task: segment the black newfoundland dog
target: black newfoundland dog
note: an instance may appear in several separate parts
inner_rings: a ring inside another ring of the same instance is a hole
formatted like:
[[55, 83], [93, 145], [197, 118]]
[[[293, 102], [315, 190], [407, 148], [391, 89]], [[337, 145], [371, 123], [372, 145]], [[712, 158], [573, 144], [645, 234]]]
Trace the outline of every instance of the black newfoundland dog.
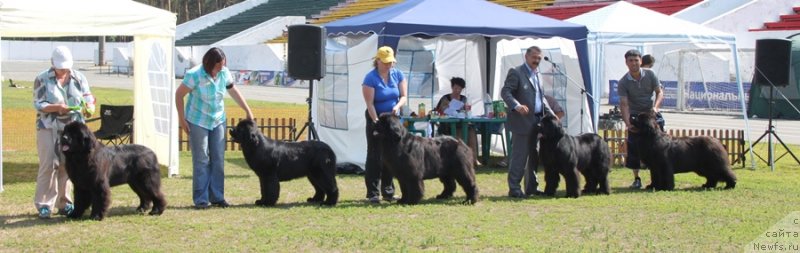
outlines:
[[465, 204], [475, 204], [478, 200], [478, 189], [475, 181], [474, 162], [471, 149], [461, 141], [448, 136], [434, 138], [430, 139], [410, 134], [397, 117], [388, 113], [384, 113], [380, 116], [373, 134], [381, 140], [380, 146], [382, 162], [398, 180], [402, 195], [401, 199], [396, 203], [405, 204], [418, 204], [424, 194], [424, 179], [438, 178], [444, 185], [443, 192], [435, 197], [439, 199], [451, 198], [456, 188], [456, 181], [461, 186], [466, 195]]
[[610, 170], [611, 156], [610, 150], [607, 144], [598, 134], [588, 133], [577, 136], [568, 135], [557, 118], [552, 115], [547, 115], [541, 120], [539, 133], [540, 143], [539, 157], [545, 169], [545, 195], [554, 196], [560, 180], [559, 174], [564, 176], [566, 184], [566, 196], [575, 198], [580, 197], [578, 172], [584, 175], [585, 184], [582, 193], [595, 193], [610, 194], [608, 175]]
[[261, 194], [261, 199], [255, 201], [255, 205], [268, 206], [274, 206], [279, 198], [280, 188], [279, 181], [286, 181], [306, 176], [316, 190], [314, 196], [306, 200], [310, 202], [319, 203], [330, 206], [336, 205], [339, 195], [336, 179], [336, 156], [331, 148], [323, 142], [317, 141], [289, 142], [276, 141], [266, 137], [261, 133], [252, 120], [244, 120], [239, 122], [235, 128], [229, 131], [233, 141], [240, 144], [246, 161], [259, 178]]
[[143, 213], [153, 205], [149, 215], [159, 215], [163, 213], [167, 204], [164, 195], [161, 191], [160, 170], [155, 153], [145, 146], [133, 144], [129, 145], [105, 146], [98, 141], [91, 130], [84, 123], [74, 122], [66, 125], [60, 138], [60, 146], [65, 158], [65, 165], [68, 175], [74, 186], [74, 210], [67, 216], [71, 218], [80, 218], [91, 203], [91, 219], [101, 220], [106, 216], [111, 202], [110, 193], [110, 187], [126, 183], [130, 186], [140, 199], [137, 211]]
[[657, 190], [673, 190], [675, 186], [674, 179], [674, 173], [694, 172], [708, 180], [702, 187], [714, 189], [719, 181], [726, 181], [726, 189], [733, 189], [736, 184], [736, 177], [730, 168], [727, 150], [717, 139], [707, 136], [685, 137], [673, 137], [665, 133], [657, 126], [655, 113], [641, 113], [633, 121], [634, 126], [640, 135], [640, 156], [643, 162], [650, 168], [653, 188]]

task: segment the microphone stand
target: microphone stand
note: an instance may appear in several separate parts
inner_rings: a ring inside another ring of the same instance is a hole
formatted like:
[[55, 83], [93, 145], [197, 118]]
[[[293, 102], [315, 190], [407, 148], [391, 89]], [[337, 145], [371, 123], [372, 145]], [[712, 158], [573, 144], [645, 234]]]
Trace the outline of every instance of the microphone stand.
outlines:
[[576, 87], [580, 89], [581, 96], [580, 115], [580, 134], [584, 133], [584, 124], [585, 114], [584, 109], [586, 105], [586, 95], [587, 95], [596, 101], [596, 98], [587, 92], [585, 88], [581, 86], [567, 75], [561, 71], [557, 64], [552, 61], [547, 57], [544, 57], [544, 60], [552, 64], [554, 71], [555, 69], [555, 74], [560, 75], [566, 77], [568, 81], [567, 83], [570, 83]]

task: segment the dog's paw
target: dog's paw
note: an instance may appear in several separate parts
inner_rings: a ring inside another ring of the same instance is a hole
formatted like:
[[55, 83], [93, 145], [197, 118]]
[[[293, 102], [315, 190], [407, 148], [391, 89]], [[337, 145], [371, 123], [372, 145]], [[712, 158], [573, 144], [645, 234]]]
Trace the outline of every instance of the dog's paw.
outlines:
[[165, 211], [162, 209], [154, 208], [147, 214], [154, 216], [159, 216]]
[[323, 198], [319, 198], [311, 197], [313, 198], [309, 198], [308, 197], [307, 202], [312, 203], [316, 203], [323, 202], [324, 199]]

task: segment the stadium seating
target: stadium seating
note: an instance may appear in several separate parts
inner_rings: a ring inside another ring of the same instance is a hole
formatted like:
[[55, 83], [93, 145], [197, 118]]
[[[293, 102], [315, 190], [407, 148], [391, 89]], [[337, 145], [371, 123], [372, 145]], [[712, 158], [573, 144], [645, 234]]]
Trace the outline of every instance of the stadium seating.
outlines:
[[780, 15], [778, 21], [774, 22], [765, 22], [763, 27], [759, 28], [751, 29], [748, 31], [764, 31], [787, 30], [800, 30], [800, 7], [794, 7], [793, 10], [796, 13], [785, 15]]
[[257, 6], [217, 23], [177, 41], [175, 46], [209, 45], [252, 27], [279, 16], [305, 16], [309, 19], [313, 15], [330, 8], [344, 1], [345, 0], [272, 0]]

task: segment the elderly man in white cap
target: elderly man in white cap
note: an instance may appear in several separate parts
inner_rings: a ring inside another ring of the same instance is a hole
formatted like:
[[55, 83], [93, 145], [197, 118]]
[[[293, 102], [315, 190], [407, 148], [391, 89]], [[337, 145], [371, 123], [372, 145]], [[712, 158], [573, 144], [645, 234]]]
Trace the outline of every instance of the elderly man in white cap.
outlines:
[[71, 186], [62, 161], [60, 161], [60, 151], [57, 147], [58, 136], [66, 124], [75, 121], [85, 122], [85, 118], [93, 114], [95, 99], [91, 92], [86, 77], [78, 71], [73, 69], [73, 57], [68, 47], [58, 46], [53, 51], [51, 61], [52, 67], [38, 74], [34, 82], [33, 104], [37, 112], [36, 124], [37, 134], [37, 147], [39, 159], [39, 168], [34, 199], [34, 203], [40, 218], [49, 218], [55, 207], [59, 209], [59, 214], [65, 215], [72, 211], [73, 207], [71, 197], [67, 195]]

